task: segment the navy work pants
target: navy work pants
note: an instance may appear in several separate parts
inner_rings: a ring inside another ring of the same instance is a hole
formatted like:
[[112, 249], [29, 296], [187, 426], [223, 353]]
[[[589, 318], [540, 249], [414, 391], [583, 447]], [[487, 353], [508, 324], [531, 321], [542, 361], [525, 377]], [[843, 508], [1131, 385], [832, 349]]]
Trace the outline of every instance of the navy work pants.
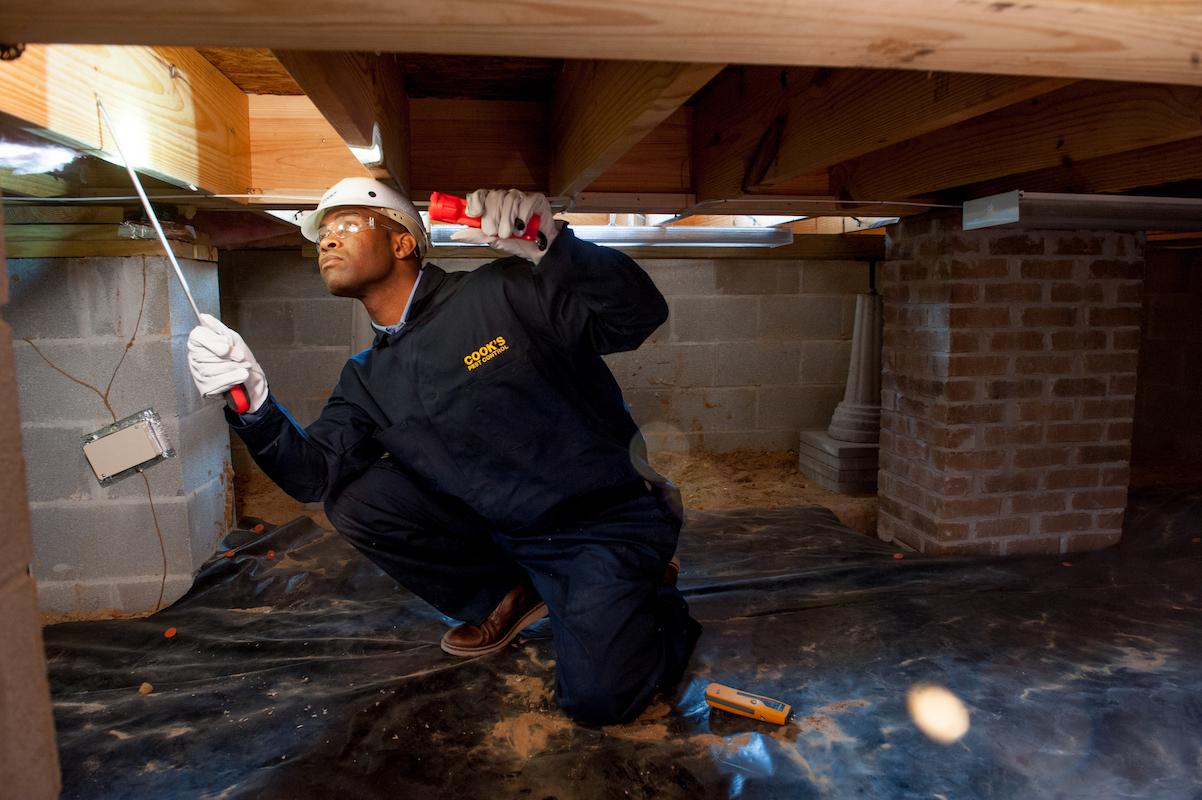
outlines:
[[622, 491], [606, 492], [570, 504], [534, 529], [513, 533], [499, 532], [459, 500], [421, 489], [397, 463], [382, 459], [325, 503], [327, 515], [341, 535], [394, 579], [446, 615], [471, 624], [480, 624], [508, 591], [527, 575], [548, 607], [557, 661], [557, 701], [562, 710], [586, 725], [624, 722], [636, 717], [659, 688], [668, 689], [679, 680], [700, 631], [678, 589], [660, 584], [664, 570], [675, 549], [680, 524], [642, 484]]

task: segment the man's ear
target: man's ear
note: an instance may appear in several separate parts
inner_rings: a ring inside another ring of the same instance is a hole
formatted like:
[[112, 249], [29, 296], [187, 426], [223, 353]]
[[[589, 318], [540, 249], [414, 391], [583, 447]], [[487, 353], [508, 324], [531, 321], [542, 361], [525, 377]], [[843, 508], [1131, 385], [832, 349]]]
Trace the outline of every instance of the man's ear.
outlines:
[[391, 236], [392, 254], [398, 260], [403, 260], [414, 256], [417, 243], [415, 238], [410, 232], [393, 232]]

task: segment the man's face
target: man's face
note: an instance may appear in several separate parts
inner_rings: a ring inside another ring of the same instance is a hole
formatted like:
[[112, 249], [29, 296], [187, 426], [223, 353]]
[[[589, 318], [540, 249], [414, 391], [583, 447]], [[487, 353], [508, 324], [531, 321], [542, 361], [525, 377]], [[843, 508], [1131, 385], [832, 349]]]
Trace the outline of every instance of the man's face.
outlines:
[[[318, 241], [319, 256], [319, 270], [328, 290], [332, 295], [358, 298], [367, 293], [373, 285], [389, 280], [396, 267], [398, 258], [404, 258], [411, 252], [415, 243], [408, 232], [401, 231], [396, 223], [368, 209], [353, 207], [333, 208], [325, 213], [320, 226], [358, 225], [359, 231], [341, 238], [336, 230]], [[369, 227], [369, 218], [374, 218], [375, 228]]]

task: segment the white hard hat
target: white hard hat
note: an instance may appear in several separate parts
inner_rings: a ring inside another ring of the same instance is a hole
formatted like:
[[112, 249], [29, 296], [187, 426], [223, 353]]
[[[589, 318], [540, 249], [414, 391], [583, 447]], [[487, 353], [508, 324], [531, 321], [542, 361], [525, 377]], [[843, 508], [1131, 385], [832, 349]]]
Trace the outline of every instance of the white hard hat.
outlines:
[[412, 234], [417, 241], [419, 259], [424, 257], [429, 249], [430, 243], [418, 210], [403, 194], [379, 181], [364, 177], [351, 177], [339, 181], [323, 195], [314, 211], [303, 220], [301, 230], [306, 239], [316, 242], [318, 229], [326, 212], [335, 207], [355, 206], [375, 209], [397, 222]]

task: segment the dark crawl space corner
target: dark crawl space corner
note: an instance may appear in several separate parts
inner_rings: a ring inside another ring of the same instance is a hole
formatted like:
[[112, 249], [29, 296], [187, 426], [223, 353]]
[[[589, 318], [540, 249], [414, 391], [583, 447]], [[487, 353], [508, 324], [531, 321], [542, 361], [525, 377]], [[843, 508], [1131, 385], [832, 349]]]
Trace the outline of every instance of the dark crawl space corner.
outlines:
[[[924, 557], [851, 532], [826, 509], [814, 507], [691, 513], [681, 540], [681, 586], [705, 631], [679, 692], [659, 699], [632, 724], [595, 729], [575, 726], [552, 702], [554, 655], [546, 628], [533, 627], [507, 651], [464, 661], [443, 655], [437, 644], [449, 621], [397, 586], [336, 536], [304, 517], [275, 528], [244, 518], [183, 598], [149, 618], [60, 624], [44, 631], [66, 798], [559, 798], [957, 798], [1198, 797], [1202, 754], [1202, 608], [1197, 577], [1202, 566], [1202, 488], [1159, 488], [1134, 491], [1121, 544], [1076, 556]], [[906, 711], [907, 690], [923, 682], [945, 686], [967, 706], [971, 725], [966, 735], [952, 745], [937, 744], [917, 729]], [[709, 710], [702, 695], [709, 681], [719, 681], [793, 703], [793, 720], [782, 728]]]

